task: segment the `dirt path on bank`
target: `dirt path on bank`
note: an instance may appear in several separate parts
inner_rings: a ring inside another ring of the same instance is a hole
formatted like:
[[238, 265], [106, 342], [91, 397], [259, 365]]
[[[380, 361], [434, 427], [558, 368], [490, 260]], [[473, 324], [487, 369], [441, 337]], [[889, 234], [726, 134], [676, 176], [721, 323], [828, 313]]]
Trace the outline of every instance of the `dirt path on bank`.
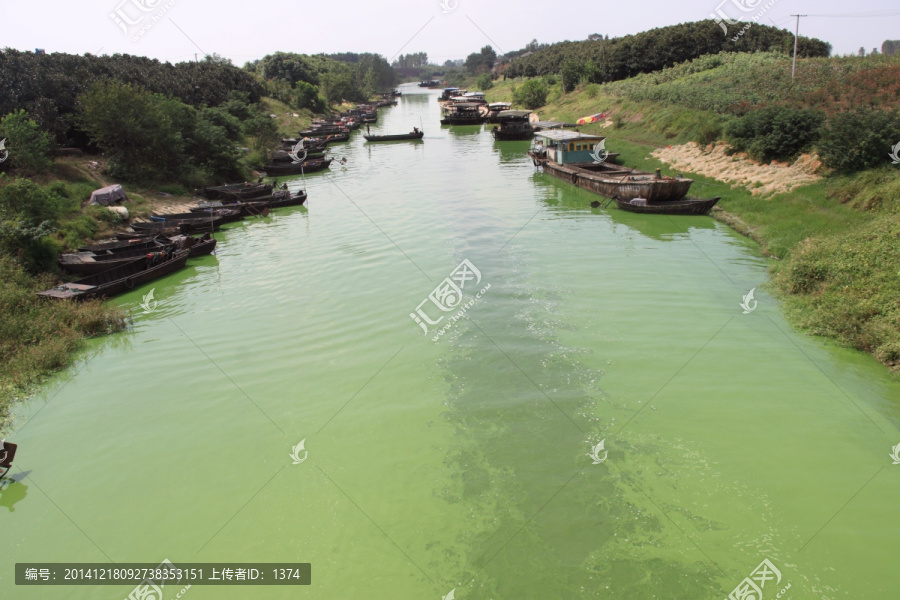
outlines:
[[731, 156], [725, 153], [728, 145], [725, 141], [701, 148], [697, 143], [692, 142], [683, 145], [661, 148], [653, 152], [652, 156], [671, 165], [675, 169], [707, 176], [736, 186], [745, 187], [755, 196], [783, 193], [803, 185], [807, 185], [818, 181], [821, 177], [816, 174], [822, 164], [815, 155], [803, 155], [793, 164], [774, 162], [767, 165], [761, 165], [752, 160], [744, 153], [738, 153]]

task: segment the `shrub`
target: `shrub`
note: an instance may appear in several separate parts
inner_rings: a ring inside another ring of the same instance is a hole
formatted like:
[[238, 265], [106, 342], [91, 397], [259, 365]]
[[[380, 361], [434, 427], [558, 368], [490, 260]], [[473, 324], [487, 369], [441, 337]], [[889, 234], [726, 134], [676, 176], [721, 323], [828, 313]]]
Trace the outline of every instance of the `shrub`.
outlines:
[[10, 153], [8, 159], [13, 166], [32, 173], [38, 173], [46, 171], [52, 163], [50, 155], [52, 145], [49, 135], [40, 129], [36, 122], [31, 119], [25, 111], [20, 109], [5, 116], [0, 122], [0, 140], [6, 139], [6, 151]]
[[729, 123], [725, 130], [726, 137], [734, 150], [747, 152], [750, 157], [764, 163], [774, 160], [789, 160], [811, 146], [819, 137], [819, 130], [824, 119], [823, 115], [817, 111], [784, 107], [770, 107], [756, 110]]
[[545, 105], [547, 97], [548, 91], [547, 85], [540, 79], [530, 79], [514, 90], [513, 95], [513, 102], [532, 110]]
[[830, 118], [822, 129], [822, 134], [818, 146], [818, 151], [825, 165], [839, 171], [858, 171], [888, 164], [890, 160], [888, 156], [895, 144], [900, 143], [900, 116], [895, 112], [862, 108], [838, 114]]
[[490, 73], [482, 73], [477, 79], [476, 83], [478, 88], [483, 91], [487, 91], [493, 87], [493, 81]]

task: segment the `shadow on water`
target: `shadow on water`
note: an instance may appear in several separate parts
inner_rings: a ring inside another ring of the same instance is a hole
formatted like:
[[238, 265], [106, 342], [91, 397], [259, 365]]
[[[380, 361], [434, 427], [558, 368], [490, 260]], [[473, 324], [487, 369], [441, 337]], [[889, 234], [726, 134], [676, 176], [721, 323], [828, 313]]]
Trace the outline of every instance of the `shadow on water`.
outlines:
[[[579, 329], [559, 314], [565, 303], [566, 288], [528, 277], [526, 259], [512, 254], [485, 263], [484, 273], [495, 273], [494, 286], [470, 313], [471, 321], [461, 320], [439, 343], [449, 345], [439, 365], [444, 375], [445, 417], [457, 440], [446, 461], [451, 483], [434, 493], [470, 517], [469, 526], [454, 545], [464, 552], [448, 552], [445, 567], [468, 597], [499, 598], [638, 598], [708, 598], [720, 593], [714, 566], [688, 550], [685, 538], [666, 524], [666, 517], [610, 464], [593, 465], [586, 452], [606, 434], [611, 416], [602, 414], [608, 405], [600, 385], [604, 374], [590, 366], [592, 351], [565, 345], [559, 333], [573, 334]], [[610, 451], [610, 461], [652, 450], [636, 444]]]
[[27, 471], [0, 479], [0, 508], [5, 508], [10, 512], [14, 512], [16, 504], [24, 499], [27, 494], [28, 487], [21, 482], [28, 477], [31, 471]]
[[527, 152], [531, 145], [531, 141], [497, 141], [496, 138], [493, 142], [493, 151], [499, 155], [499, 161], [501, 164], [512, 163], [523, 161], [531, 161], [527, 154]]
[[471, 138], [479, 136], [482, 131], [482, 125], [440, 125], [441, 129], [449, 132], [453, 137], [460, 138]]

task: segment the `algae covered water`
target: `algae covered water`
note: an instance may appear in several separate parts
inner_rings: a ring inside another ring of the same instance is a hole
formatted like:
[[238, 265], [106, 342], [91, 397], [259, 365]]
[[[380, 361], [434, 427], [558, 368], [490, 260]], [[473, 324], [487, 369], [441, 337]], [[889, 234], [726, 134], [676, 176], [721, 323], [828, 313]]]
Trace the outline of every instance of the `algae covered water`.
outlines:
[[[482, 127], [440, 127], [436, 92], [405, 86], [398, 107], [383, 109], [374, 134], [425, 129], [423, 143], [366, 144], [356, 132], [349, 143], [335, 146], [332, 171], [289, 180], [309, 190], [309, 205], [230, 225], [220, 234], [217, 255], [192, 261], [187, 269], [115, 300], [134, 313], [134, 330], [94, 343], [82, 359], [22, 407], [10, 440], [19, 444], [15, 480], [0, 487], [0, 595], [5, 598], [125, 599], [134, 586], [16, 587], [13, 564], [48, 562], [145, 563], [312, 563], [310, 586], [166, 586], [164, 598], [494, 598], [748, 598], [892, 598], [900, 584], [896, 563], [900, 469], [890, 456], [900, 439], [900, 384], [872, 359], [793, 332], [766, 290], [767, 266], [754, 244], [707, 217], [657, 217], [590, 208], [592, 194], [534, 170], [523, 142], [496, 143]], [[151, 288], [156, 304], [140, 306]]]

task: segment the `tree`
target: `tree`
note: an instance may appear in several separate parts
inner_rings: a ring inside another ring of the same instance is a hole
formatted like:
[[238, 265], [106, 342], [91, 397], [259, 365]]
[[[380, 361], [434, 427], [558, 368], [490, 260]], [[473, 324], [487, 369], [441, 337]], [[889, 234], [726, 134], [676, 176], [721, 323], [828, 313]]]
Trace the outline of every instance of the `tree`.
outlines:
[[532, 110], [545, 105], [548, 89], [545, 83], [539, 79], [530, 79], [513, 91], [513, 101], [518, 104]]
[[35, 121], [31, 119], [26, 111], [20, 109], [9, 114], [0, 121], [0, 140], [6, 139], [5, 146], [8, 153], [10, 163], [15, 167], [34, 173], [45, 172], [53, 162], [50, 156], [51, 146], [50, 136], [39, 128]]
[[476, 84], [479, 89], [483, 91], [487, 91], [493, 87], [493, 81], [490, 73], [484, 73], [477, 78]]

